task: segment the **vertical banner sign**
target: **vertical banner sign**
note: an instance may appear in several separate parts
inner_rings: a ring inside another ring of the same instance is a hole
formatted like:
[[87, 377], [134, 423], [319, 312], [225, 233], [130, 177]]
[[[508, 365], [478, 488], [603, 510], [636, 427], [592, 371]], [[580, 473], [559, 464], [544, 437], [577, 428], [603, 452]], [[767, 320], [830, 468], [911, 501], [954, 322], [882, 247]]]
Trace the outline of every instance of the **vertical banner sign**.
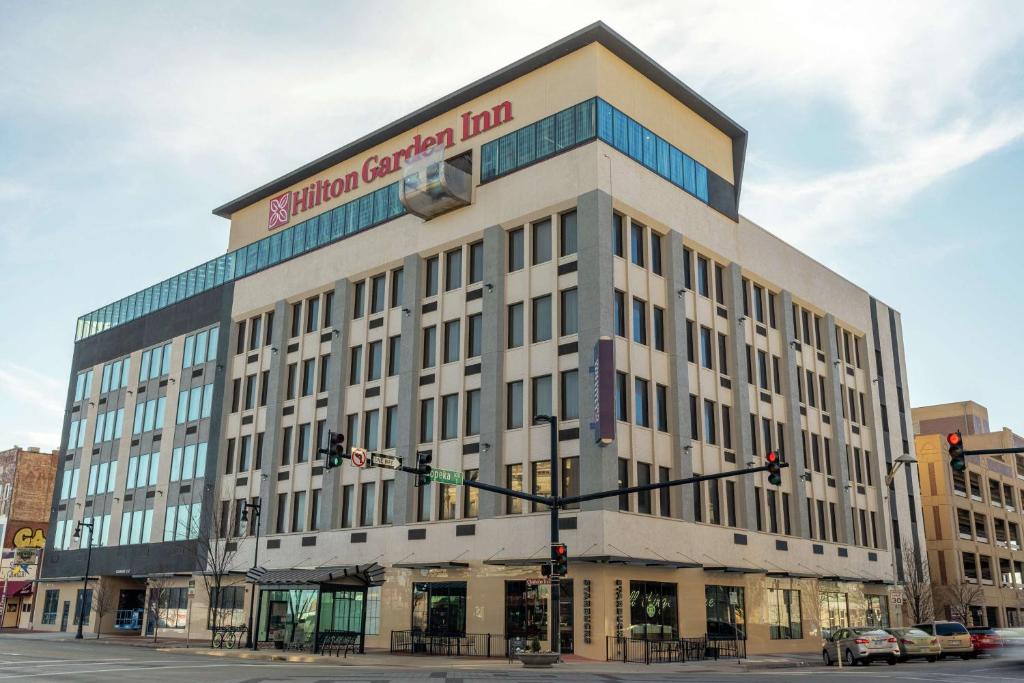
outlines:
[[611, 337], [601, 337], [595, 345], [593, 370], [594, 386], [594, 415], [593, 424], [596, 442], [602, 445], [610, 444], [615, 438], [615, 374], [614, 341]]

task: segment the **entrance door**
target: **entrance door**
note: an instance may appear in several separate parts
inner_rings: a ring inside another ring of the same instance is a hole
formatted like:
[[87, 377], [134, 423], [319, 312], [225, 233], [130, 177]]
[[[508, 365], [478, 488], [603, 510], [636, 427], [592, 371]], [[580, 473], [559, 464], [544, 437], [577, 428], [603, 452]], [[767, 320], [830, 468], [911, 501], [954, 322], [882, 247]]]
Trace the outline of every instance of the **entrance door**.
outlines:
[[64, 601], [63, 605], [60, 630], [62, 632], [66, 632], [68, 628], [68, 624], [70, 611], [70, 601]]
[[560, 645], [560, 649], [562, 653], [574, 653], [573, 626], [573, 579], [561, 579], [560, 584], [559, 617]]

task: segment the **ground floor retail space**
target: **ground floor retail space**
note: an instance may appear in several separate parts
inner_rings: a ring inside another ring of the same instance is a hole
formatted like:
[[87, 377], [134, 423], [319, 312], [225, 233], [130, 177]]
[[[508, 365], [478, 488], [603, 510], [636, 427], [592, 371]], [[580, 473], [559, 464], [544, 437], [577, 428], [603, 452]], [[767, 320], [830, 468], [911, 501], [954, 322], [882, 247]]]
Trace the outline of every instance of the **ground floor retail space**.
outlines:
[[[535, 559], [486, 562], [268, 570], [255, 589], [242, 575], [227, 576], [212, 596], [201, 575], [146, 577], [94, 577], [83, 597], [82, 581], [40, 581], [34, 616], [35, 628], [66, 631], [76, 626], [79, 614], [84, 612], [87, 631], [210, 640], [212, 626], [247, 626], [252, 595], [256, 639], [267, 646], [314, 650], [331, 634], [355, 634], [357, 649], [423, 651], [431, 637], [465, 637], [474, 644], [471, 654], [502, 653], [510, 640], [550, 648], [553, 616], [552, 585], [542, 578]], [[576, 561], [559, 584], [558, 628], [561, 650], [594, 659], [605, 659], [610, 638], [653, 639], [701, 638], [743, 641], [747, 654], [808, 651], [819, 648], [822, 630], [856, 625], [883, 626], [905, 624], [887, 586], [843, 577], [820, 578], [794, 574], [754, 572], [737, 567], [690, 567], [613, 558], [590, 562]], [[107, 603], [105, 610], [95, 608], [99, 599]]]

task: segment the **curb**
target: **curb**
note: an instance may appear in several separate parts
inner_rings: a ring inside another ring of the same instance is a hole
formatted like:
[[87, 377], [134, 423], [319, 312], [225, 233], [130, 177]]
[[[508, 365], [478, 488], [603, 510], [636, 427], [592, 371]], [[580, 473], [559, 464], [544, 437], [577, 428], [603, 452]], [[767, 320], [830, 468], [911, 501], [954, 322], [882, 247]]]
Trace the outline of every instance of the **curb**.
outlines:
[[809, 662], [801, 660], [793, 661], [774, 661], [742, 663], [739, 666], [745, 671], [768, 670], [777, 669], [800, 668], [805, 668], [811, 666]]

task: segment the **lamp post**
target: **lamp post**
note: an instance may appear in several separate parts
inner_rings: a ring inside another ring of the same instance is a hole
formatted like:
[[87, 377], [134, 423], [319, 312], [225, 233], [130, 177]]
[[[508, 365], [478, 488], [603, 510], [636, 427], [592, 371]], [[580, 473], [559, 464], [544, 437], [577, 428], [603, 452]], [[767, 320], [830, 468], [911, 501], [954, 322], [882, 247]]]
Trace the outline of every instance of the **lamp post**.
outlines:
[[[557, 447], [558, 439], [557, 427], [558, 417], [553, 415], [535, 415], [532, 423], [536, 425], [547, 423], [550, 427], [550, 473], [552, 505], [550, 507], [550, 542], [552, 546], [559, 542], [559, 512], [561, 504], [559, 498], [559, 480]], [[552, 650], [557, 654], [560, 662], [561, 645], [560, 638], [560, 586], [561, 576], [556, 576], [552, 573], [551, 593], [552, 615], [552, 633], [551, 638]]]
[[79, 607], [78, 621], [75, 639], [83, 639], [83, 627], [85, 615], [85, 609], [87, 600], [88, 580], [91, 562], [91, 551], [93, 544], [93, 523], [89, 522], [79, 521], [73, 533], [73, 538], [77, 540], [81, 537], [83, 527], [88, 527], [87, 558], [85, 573], [83, 580], [83, 592], [81, 601]]
[[[244, 501], [240, 519], [243, 522], [248, 522], [249, 510], [253, 510], [253, 524], [255, 528], [255, 535], [253, 569], [257, 568], [258, 564], [258, 551], [260, 524], [261, 508], [261, 499], [257, 498], [254, 502]], [[252, 595], [250, 601], [250, 609], [246, 639], [246, 648], [256, 649], [257, 640], [253, 638], [254, 618], [254, 611], [256, 599], [256, 583], [254, 579], [252, 587]]]
[[[893, 488], [893, 483], [896, 475], [900, 468], [904, 466], [908, 467], [917, 463], [916, 459], [908, 453], [903, 453], [893, 460], [892, 464], [885, 478], [886, 492], [887, 496], [889, 496], [890, 514], [894, 514], [896, 502], [893, 496], [894, 490], [891, 494], [888, 489]], [[897, 561], [902, 562], [902, 558], [896, 558], [896, 543], [897, 539], [894, 536], [890, 553], [892, 560], [893, 582], [894, 586], [899, 587], [899, 573], [897, 569]], [[899, 611], [900, 623], [902, 623], [903, 612], [901, 607]]]

